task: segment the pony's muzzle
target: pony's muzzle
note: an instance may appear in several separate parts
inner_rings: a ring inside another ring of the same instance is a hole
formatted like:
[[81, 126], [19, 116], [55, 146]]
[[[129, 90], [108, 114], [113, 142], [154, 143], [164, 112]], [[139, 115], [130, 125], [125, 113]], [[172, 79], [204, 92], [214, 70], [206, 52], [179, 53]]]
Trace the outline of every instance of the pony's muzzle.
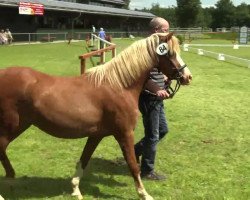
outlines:
[[189, 85], [191, 82], [193, 77], [192, 76], [191, 72], [187, 66], [184, 68], [183, 67], [182, 77], [181, 75], [181, 80], [180, 80], [182, 85]]
[[189, 85], [191, 83], [193, 76], [192, 78], [192, 74], [187, 74], [189, 75], [183, 75], [180, 79], [181, 86], [182, 85]]

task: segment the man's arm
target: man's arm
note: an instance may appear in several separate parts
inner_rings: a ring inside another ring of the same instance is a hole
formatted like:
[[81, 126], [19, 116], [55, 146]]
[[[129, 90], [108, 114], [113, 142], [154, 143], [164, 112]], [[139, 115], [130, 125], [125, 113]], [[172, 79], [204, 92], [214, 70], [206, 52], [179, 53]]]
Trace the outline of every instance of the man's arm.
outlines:
[[155, 94], [157, 95], [155, 96], [161, 97], [159, 98], [165, 99], [169, 98], [169, 94], [168, 93], [165, 89], [161, 89], [152, 79], [150, 79], [146, 82], [145, 87], [146, 89]]

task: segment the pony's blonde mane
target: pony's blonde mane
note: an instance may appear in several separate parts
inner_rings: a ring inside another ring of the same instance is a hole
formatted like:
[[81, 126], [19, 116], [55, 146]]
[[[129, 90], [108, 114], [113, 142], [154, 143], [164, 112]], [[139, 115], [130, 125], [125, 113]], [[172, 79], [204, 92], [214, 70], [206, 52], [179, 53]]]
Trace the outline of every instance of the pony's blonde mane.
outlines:
[[[143, 71], [148, 70], [153, 67], [157, 65], [158, 61], [158, 57], [156, 53], [156, 49], [159, 44], [159, 36], [166, 36], [166, 33], [158, 33], [150, 36], [150, 37], [137, 41], [127, 48], [114, 58], [105, 64], [94, 67], [87, 70], [86, 75], [89, 77], [90, 81], [94, 81], [95, 86], [99, 87], [103, 82], [108, 83], [113, 87], [120, 88], [124, 88], [128, 87], [138, 79]], [[170, 51], [170, 54], [174, 52], [180, 52], [178, 41], [176, 37], [172, 36], [168, 43]]]

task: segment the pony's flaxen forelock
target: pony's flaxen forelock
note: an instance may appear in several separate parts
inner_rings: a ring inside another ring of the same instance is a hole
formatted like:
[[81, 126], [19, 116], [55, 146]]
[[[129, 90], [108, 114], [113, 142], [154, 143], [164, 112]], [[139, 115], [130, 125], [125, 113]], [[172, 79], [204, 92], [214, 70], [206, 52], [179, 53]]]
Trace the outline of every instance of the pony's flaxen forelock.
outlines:
[[[180, 53], [180, 49], [179, 42], [178, 38], [177, 38], [173, 35], [169, 41], [168, 42], [168, 43], [170, 54], [171, 55], [175, 53], [181, 54]], [[156, 33], [153, 35], [157, 35], [159, 37], [163, 36], [164, 38], [166, 35], [166, 33]]]
[[[86, 73], [90, 80], [94, 82], [95, 86], [98, 87], [104, 82], [108, 83], [113, 87], [120, 88], [124, 88], [128, 87], [137, 80], [142, 72], [151, 68], [157, 65], [158, 61], [158, 57], [156, 53], [156, 48], [159, 44], [159, 36], [166, 36], [166, 33], [162, 34], [157, 33], [152, 35], [148, 38], [137, 41], [127, 48], [114, 58], [108, 62], [102, 65], [95, 67], [89, 69]], [[172, 40], [168, 41], [170, 52], [180, 52], [178, 41], [173, 35]]]

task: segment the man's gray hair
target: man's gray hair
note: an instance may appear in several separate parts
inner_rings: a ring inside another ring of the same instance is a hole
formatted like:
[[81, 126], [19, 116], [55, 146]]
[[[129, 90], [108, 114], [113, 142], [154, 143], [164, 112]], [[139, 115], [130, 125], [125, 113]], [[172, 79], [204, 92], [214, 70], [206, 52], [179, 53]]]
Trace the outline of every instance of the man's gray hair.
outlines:
[[163, 22], [167, 22], [166, 21], [164, 18], [159, 17], [155, 17], [150, 21], [149, 26], [150, 30], [152, 30], [156, 29], [161, 28]]

